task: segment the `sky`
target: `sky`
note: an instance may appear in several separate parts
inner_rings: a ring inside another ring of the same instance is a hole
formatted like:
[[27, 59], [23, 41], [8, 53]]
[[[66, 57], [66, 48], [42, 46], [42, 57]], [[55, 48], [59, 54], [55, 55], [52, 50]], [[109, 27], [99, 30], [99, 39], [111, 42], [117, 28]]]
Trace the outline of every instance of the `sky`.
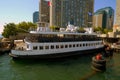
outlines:
[[[39, 0], [1, 0], [0, 3], [0, 35], [3, 30], [3, 27], [5, 24], [13, 22], [14, 23], [18, 23], [24, 21], [28, 21], [32, 22], [32, 18], [33, 12], [38, 11], [39, 9]], [[94, 7], [94, 12], [99, 9], [102, 8], [110, 6], [115, 10], [116, 6], [116, 0], [95, 0]]]

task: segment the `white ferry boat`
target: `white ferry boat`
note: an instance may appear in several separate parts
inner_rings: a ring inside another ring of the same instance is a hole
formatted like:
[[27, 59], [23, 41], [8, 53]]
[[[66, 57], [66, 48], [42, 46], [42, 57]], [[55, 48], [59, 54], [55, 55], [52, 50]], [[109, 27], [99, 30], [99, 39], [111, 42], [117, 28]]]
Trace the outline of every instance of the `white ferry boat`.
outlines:
[[[28, 35], [24, 40], [24, 45], [14, 48], [16, 49], [11, 50], [11, 52], [12, 53], [8, 54], [14, 58], [54, 58], [70, 56], [81, 54], [94, 52], [102, 49], [103, 47], [103, 43], [101, 39], [94, 33], [93, 33], [88, 30], [87, 32], [83, 33], [76, 32], [77, 27], [73, 27], [75, 26], [69, 24], [66, 29], [62, 28], [61, 28], [59, 32], [53, 32], [47, 27], [38, 27], [36, 31], [30, 31], [29, 37]], [[40, 24], [44, 25], [46, 24], [42, 23]]]

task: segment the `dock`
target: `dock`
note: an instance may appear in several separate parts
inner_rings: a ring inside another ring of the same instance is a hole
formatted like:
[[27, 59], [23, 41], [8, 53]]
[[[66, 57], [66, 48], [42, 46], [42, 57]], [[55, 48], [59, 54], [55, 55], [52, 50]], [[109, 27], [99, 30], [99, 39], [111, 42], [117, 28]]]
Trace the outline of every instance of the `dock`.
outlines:
[[0, 48], [0, 55], [6, 53], [8, 53], [12, 50], [9, 48]]
[[116, 52], [120, 52], [120, 44], [116, 43], [116, 44], [111, 45], [111, 48]]

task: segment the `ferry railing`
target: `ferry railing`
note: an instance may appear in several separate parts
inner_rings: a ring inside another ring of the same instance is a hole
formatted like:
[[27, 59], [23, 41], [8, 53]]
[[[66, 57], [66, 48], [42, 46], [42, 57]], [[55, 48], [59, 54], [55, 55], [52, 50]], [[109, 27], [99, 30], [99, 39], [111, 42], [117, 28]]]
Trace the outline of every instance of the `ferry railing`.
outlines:
[[31, 42], [41, 42], [39, 43], [46, 42], [69, 42], [73, 41], [71, 42], [76, 41], [93, 41], [102, 40], [100, 38], [90, 37], [85, 36], [85, 37], [72, 38], [71, 36], [71, 38], [59, 37], [38, 37], [34, 38], [34, 37], [29, 38], [25, 38], [26, 41]]

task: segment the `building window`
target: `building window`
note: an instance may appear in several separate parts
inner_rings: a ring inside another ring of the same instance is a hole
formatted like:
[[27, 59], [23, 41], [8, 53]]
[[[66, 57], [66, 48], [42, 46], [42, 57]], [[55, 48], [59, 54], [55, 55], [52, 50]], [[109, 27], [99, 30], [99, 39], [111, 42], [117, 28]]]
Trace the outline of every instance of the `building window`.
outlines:
[[37, 50], [38, 47], [37, 46], [33, 46], [33, 50]]
[[39, 46], [39, 49], [42, 50], [43, 50], [43, 46]]

